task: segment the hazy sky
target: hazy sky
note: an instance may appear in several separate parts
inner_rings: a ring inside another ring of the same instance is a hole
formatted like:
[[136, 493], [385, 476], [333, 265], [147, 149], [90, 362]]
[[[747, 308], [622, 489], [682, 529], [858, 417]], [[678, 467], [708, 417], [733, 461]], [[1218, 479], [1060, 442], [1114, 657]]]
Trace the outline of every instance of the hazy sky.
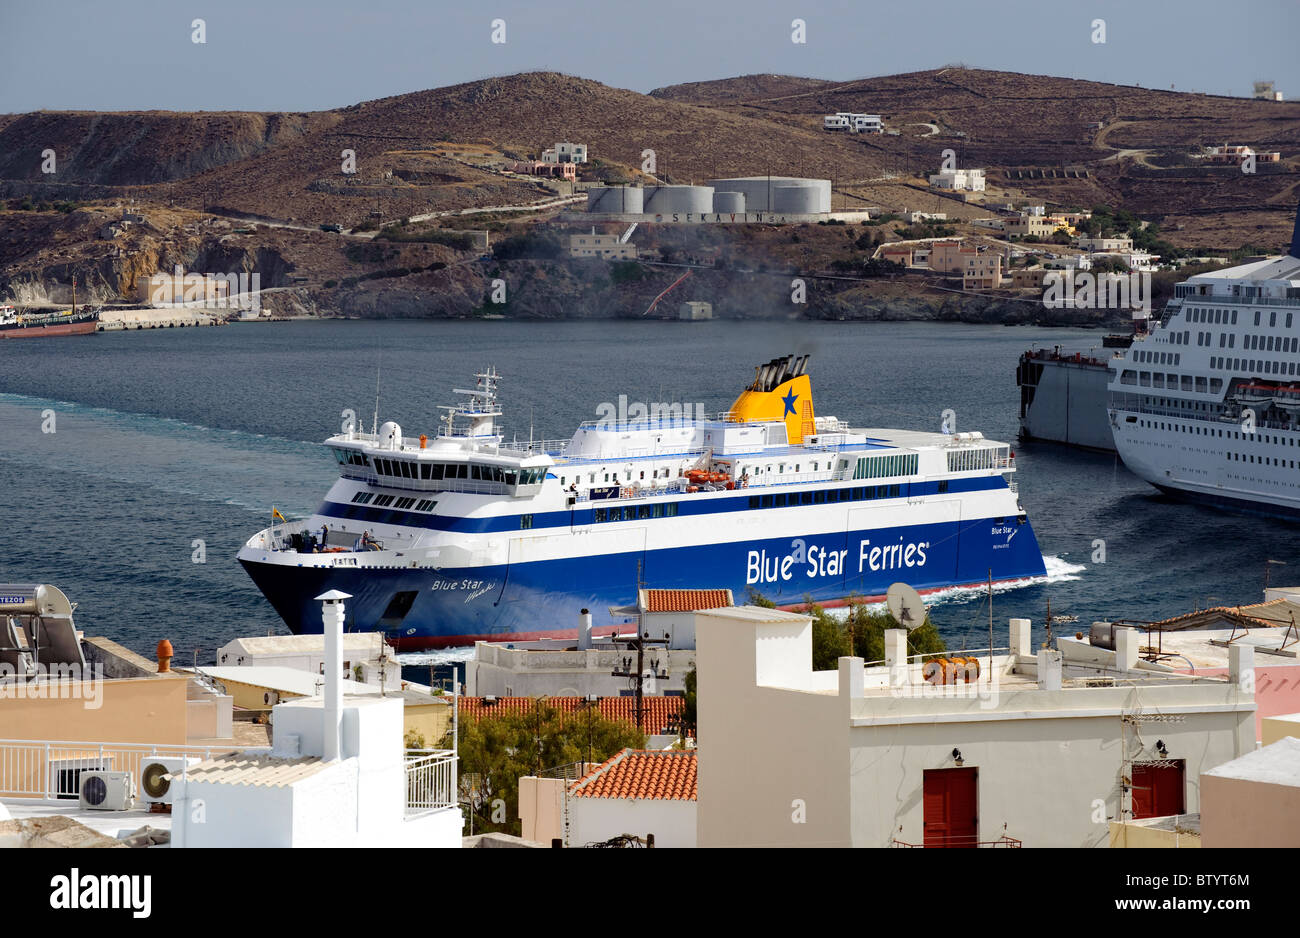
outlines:
[[[642, 2], [579, 0], [407, 0], [0, 0], [0, 113], [42, 109], [313, 110], [524, 70], [551, 69], [642, 92], [664, 85], [762, 72], [783, 73], [840, 80], [926, 69], [956, 62], [990, 68], [1245, 96], [1255, 79], [1273, 79], [1288, 98], [1300, 98], [1300, 0], [1113, 0], [1074, 3], [1057, 0], [649, 0]], [[791, 42], [792, 19], [805, 20], [807, 43]], [[205, 20], [206, 43], [193, 43], [191, 22]], [[1094, 19], [1105, 20], [1106, 43], [1093, 43]], [[491, 42], [495, 19], [505, 20], [505, 43]]]

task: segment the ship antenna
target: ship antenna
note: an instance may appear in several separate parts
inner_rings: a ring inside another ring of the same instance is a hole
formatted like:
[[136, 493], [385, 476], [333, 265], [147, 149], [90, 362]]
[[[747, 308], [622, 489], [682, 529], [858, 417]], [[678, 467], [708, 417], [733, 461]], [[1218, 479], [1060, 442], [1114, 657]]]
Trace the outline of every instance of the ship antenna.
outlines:
[[376, 371], [376, 384], [375, 407], [372, 422], [372, 435], [377, 436], [377, 420], [379, 408], [380, 392], [380, 366], [377, 362]]

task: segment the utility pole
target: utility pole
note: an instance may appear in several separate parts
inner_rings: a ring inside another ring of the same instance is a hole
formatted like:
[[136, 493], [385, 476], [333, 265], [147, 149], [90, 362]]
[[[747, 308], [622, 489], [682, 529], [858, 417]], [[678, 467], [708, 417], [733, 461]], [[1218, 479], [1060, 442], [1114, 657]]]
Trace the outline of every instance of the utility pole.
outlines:
[[[635, 717], [638, 732], [644, 732], [644, 685], [647, 679], [645, 674], [644, 657], [646, 646], [657, 647], [666, 646], [667, 639], [649, 639], [649, 633], [640, 633], [626, 643], [630, 651], [634, 646], [637, 653], [635, 671], [632, 670], [632, 660], [630, 656], [622, 658], [622, 666], [613, 670], [610, 676], [628, 678], [633, 683], [635, 694]], [[651, 674], [649, 679], [666, 679], [670, 676], [666, 669], [661, 669], [659, 660], [655, 659], [651, 661]]]

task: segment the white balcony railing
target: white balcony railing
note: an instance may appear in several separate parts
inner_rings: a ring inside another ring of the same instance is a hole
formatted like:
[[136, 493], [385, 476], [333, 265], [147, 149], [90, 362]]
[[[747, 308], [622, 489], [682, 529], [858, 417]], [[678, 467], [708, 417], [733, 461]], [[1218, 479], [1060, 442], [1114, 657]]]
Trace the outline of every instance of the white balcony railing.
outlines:
[[406, 750], [406, 814], [411, 815], [457, 806], [457, 754], [451, 750]]
[[120, 744], [60, 741], [43, 741], [0, 739], [0, 798], [30, 799], [42, 802], [55, 802], [78, 799], [81, 773], [92, 771], [130, 772], [137, 785], [142, 762], [154, 757], [211, 759], [214, 755], [235, 751], [238, 747], [191, 747], [179, 745]]

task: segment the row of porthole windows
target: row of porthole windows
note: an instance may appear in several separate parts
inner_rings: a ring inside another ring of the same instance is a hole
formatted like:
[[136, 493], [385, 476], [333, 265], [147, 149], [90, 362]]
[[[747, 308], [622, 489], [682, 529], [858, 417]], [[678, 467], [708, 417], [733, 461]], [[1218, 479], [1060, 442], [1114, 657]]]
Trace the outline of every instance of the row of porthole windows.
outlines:
[[1171, 364], [1175, 365], [1179, 364], [1180, 353], [1158, 352], [1139, 350], [1134, 353], [1134, 360], [1138, 362], [1160, 364]]
[[1269, 445], [1297, 446], [1297, 437], [1293, 436], [1288, 438], [1262, 432], [1250, 433], [1212, 428], [1201, 427], [1193, 425], [1168, 423], [1163, 421], [1141, 420], [1140, 425], [1148, 428], [1230, 439]]
[[887, 498], [901, 497], [901, 485], [885, 485], [786, 493], [767, 494], [749, 497], [748, 505], [749, 509], [774, 508]]
[[1298, 366], [1296, 361], [1285, 362], [1272, 360], [1241, 359], [1211, 356], [1211, 367], [1222, 370], [1229, 370], [1259, 374], [1296, 375]]
[[595, 508], [593, 513], [594, 521], [600, 523], [627, 520], [638, 520], [663, 517], [672, 517], [678, 515], [678, 503], [674, 502], [662, 503]]

